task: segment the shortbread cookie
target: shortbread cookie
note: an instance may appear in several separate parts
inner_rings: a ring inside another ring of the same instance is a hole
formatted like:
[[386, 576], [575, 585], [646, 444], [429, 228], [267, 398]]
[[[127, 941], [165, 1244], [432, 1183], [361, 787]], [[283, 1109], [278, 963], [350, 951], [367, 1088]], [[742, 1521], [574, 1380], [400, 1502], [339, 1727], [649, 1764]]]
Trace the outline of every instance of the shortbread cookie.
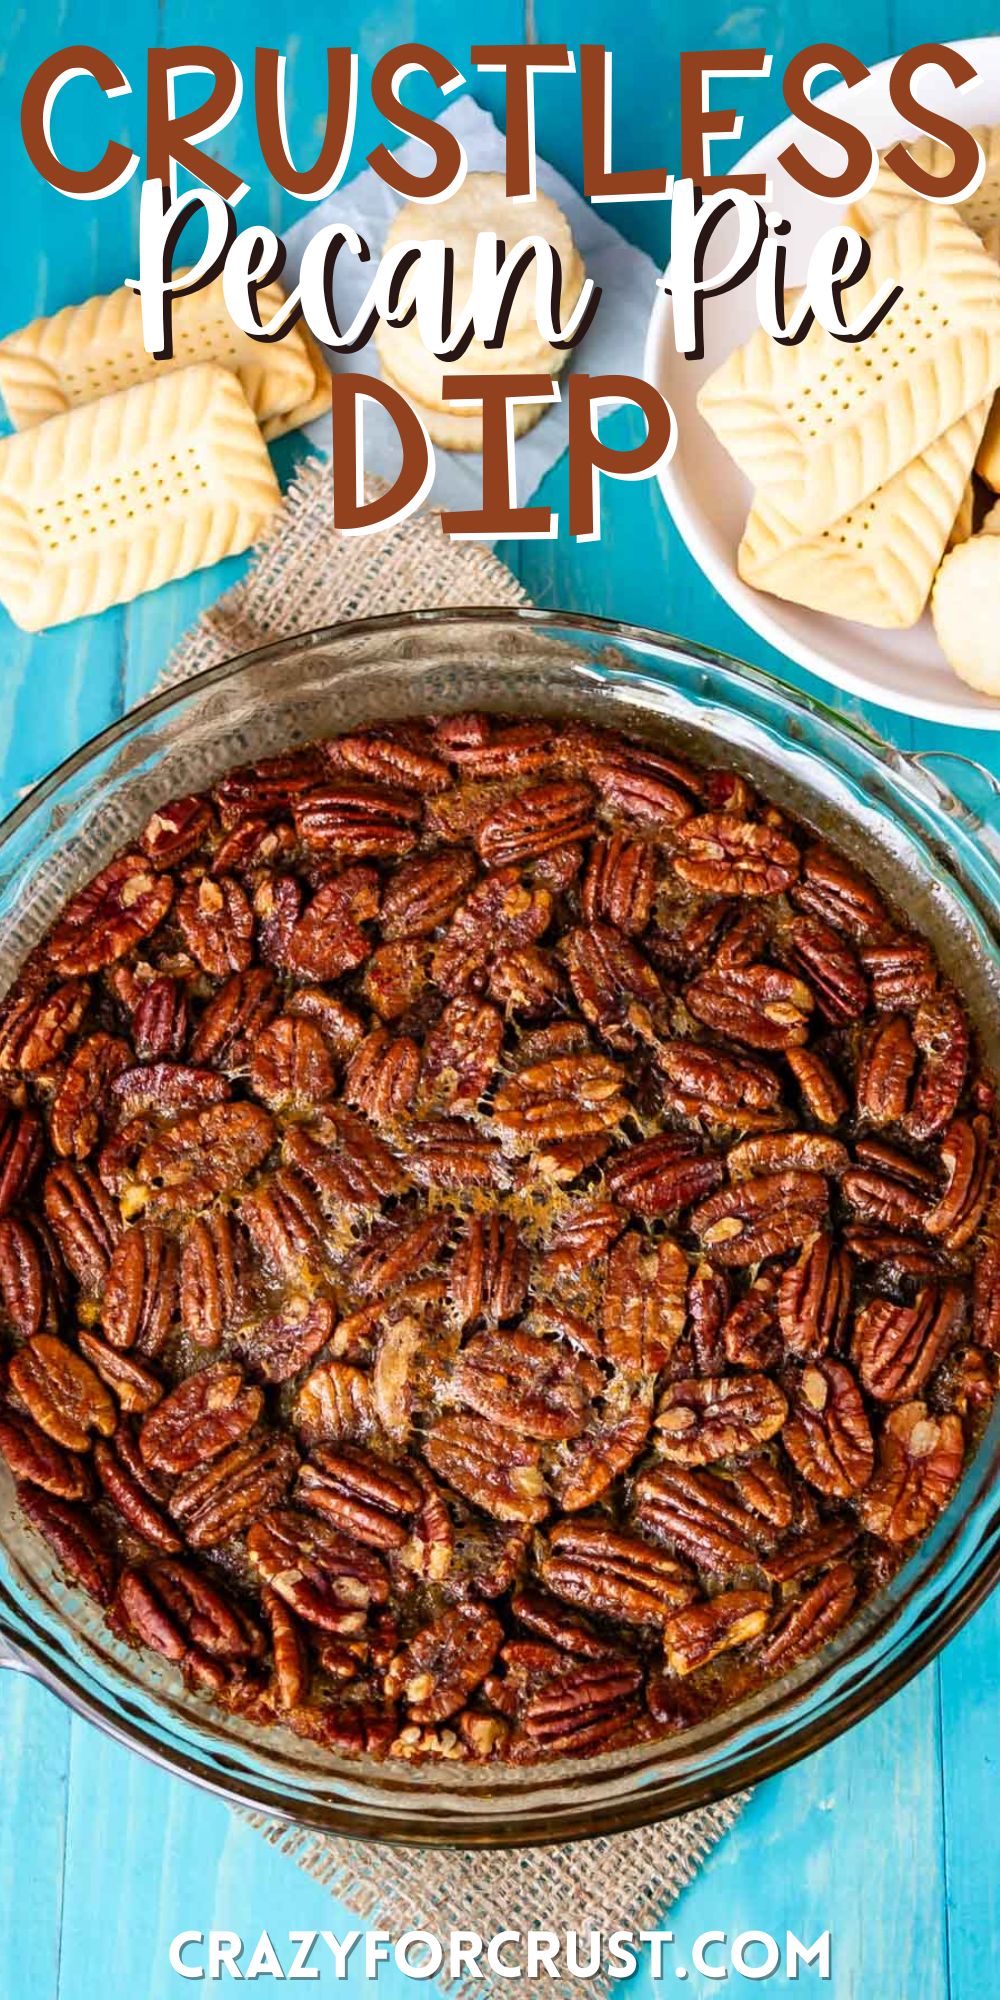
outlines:
[[[406, 203], [398, 210], [385, 236], [384, 249], [387, 253], [405, 243], [446, 242], [454, 253], [454, 304], [456, 312], [465, 307], [469, 298], [477, 236], [491, 231], [506, 244], [508, 253], [517, 241], [533, 235], [545, 239], [559, 255], [563, 277], [564, 318], [567, 308], [565, 302], [578, 293], [583, 274], [569, 224], [555, 200], [540, 192], [532, 202], [515, 202], [507, 197], [503, 173], [469, 173], [459, 189], [443, 203], [429, 204]], [[508, 338], [528, 329], [537, 337], [534, 309], [535, 289], [532, 266], [528, 269], [515, 294], [507, 328]], [[407, 304], [413, 296], [412, 276], [401, 286], [401, 302]], [[574, 293], [572, 284], [575, 271], [580, 273]]]
[[1000, 536], [994, 530], [976, 535], [946, 556], [938, 572], [931, 598], [931, 610], [938, 641], [950, 666], [961, 679], [980, 692], [1000, 700]]
[[0, 441], [0, 599], [21, 628], [34, 631], [98, 611], [248, 547], [280, 501], [279, 488], [257, 422], [235, 374], [216, 364], [171, 370], [154, 380], [100, 399]]
[[970, 476], [966, 483], [946, 544], [946, 550], [958, 546], [970, 537], [974, 531], [974, 522], [976, 499], [976, 489], [974, 479]]
[[[848, 208], [844, 220], [868, 236], [896, 216], [909, 203], [926, 199], [915, 194], [886, 164], [884, 153], [880, 158], [879, 172], [871, 187]], [[955, 206], [962, 219], [980, 235], [1000, 222], [1000, 127], [979, 126], [971, 128], [984, 153], [985, 169], [983, 181], [973, 194]], [[926, 136], [903, 142], [915, 164], [937, 177], [943, 177], [953, 165], [953, 153], [947, 145]]]
[[[424, 404], [446, 409], [442, 385], [447, 378], [473, 373], [548, 373], [557, 376], [566, 364], [570, 350], [554, 347], [542, 340], [535, 325], [514, 333], [508, 331], [500, 348], [487, 348], [481, 341], [473, 340], [459, 361], [443, 362], [423, 345], [415, 319], [404, 327], [393, 327], [380, 321], [373, 340], [383, 372], [388, 372], [410, 397]], [[564, 281], [562, 316], [565, 320], [575, 304], [585, 276], [582, 263], [577, 257]]]
[[[317, 374], [318, 348], [307, 344], [301, 321], [282, 340], [264, 344], [239, 331], [229, 316], [220, 278], [195, 293], [175, 299], [173, 311], [173, 357], [158, 361], [144, 350], [139, 297], [126, 286], [34, 322], [0, 342], [0, 385], [12, 423], [19, 431], [102, 396], [199, 362], [216, 362], [236, 372], [256, 420], [273, 436], [303, 420], [297, 413], [315, 403], [322, 385]], [[259, 292], [260, 317], [265, 324], [281, 309], [285, 292], [275, 283]]]
[[817, 325], [798, 346], [781, 346], [761, 328], [704, 385], [698, 399], [700, 411], [746, 475], [800, 535], [815, 534], [837, 522], [869, 494], [884, 485], [994, 389], [1000, 378], [1000, 270], [975, 234], [949, 209], [913, 202], [872, 239], [871, 270], [848, 294], [850, 314], [858, 316], [886, 280], [902, 283], [903, 295], [876, 334], [853, 344], [838, 341]]
[[957, 422], [923, 454], [826, 531], [800, 540], [765, 495], [758, 494], [737, 556], [740, 577], [754, 587], [809, 608], [887, 629], [911, 627], [920, 619], [966, 488], [985, 413], [984, 403]]
[[267, 442], [303, 427], [331, 410], [332, 397], [330, 372], [318, 342], [303, 319], [297, 329], [305, 346], [312, 372], [312, 382], [310, 390], [303, 400], [285, 412], [260, 420], [262, 433]]
[[[443, 362], [425, 346], [416, 319], [398, 328], [379, 323], [374, 342], [384, 378], [401, 391], [419, 412], [434, 443], [446, 449], [477, 451], [482, 447], [481, 415], [462, 411], [444, 397], [444, 383], [454, 376], [476, 374], [559, 374], [569, 353], [543, 340], [536, 321], [534, 272], [529, 266], [515, 293], [501, 348], [493, 349], [474, 339], [458, 361]], [[508, 201], [502, 174], [473, 173], [450, 200], [430, 207], [407, 204], [398, 212], [385, 238], [386, 251], [404, 244], [445, 240], [454, 252], [454, 309], [457, 317], [466, 309], [471, 290], [477, 236], [492, 231], [511, 250], [517, 241], [530, 236], [543, 237], [558, 253], [562, 275], [560, 321], [565, 324], [577, 301], [586, 275], [564, 214], [544, 193], [528, 204]], [[539, 421], [548, 405], [516, 405], [514, 419], [515, 435], [521, 435]], [[401, 304], [412, 302], [414, 280], [410, 275], [401, 288]]]
[[[388, 385], [402, 393], [420, 417], [433, 444], [442, 449], [464, 452], [481, 452], [483, 447], [483, 430], [481, 405], [453, 403], [447, 406], [427, 405], [409, 393], [403, 384], [395, 380], [390, 370], [383, 365], [383, 376]], [[546, 402], [520, 402], [513, 405], [513, 430], [515, 438], [519, 438], [535, 426], [551, 405]]]

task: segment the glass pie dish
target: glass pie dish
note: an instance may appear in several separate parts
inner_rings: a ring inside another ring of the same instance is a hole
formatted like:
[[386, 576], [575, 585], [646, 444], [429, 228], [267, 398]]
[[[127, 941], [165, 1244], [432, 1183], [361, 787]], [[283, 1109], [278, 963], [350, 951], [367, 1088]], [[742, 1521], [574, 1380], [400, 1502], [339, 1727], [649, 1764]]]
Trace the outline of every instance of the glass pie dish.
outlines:
[[[908, 759], [765, 674], [687, 643], [603, 621], [555, 613], [466, 610], [378, 618], [281, 642], [221, 666], [156, 697], [95, 739], [36, 789], [0, 828], [0, 988], [5, 988], [60, 906], [170, 798], [205, 787], [232, 766], [373, 720], [477, 708], [590, 719], [665, 740], [693, 759], [726, 760], [858, 863], [931, 942], [974, 1019], [988, 1066], [1000, 1070], [1000, 838], [989, 823], [991, 778], [982, 771], [980, 811], [961, 803], [920, 760]], [[91, 1603], [61, 1579], [45, 1546], [18, 1514], [6, 1471], [0, 1477], [0, 1652], [2, 1663], [29, 1672], [121, 1741], [234, 1801], [319, 1828], [376, 1840], [470, 1846], [530, 1844], [617, 1831], [710, 1801], [781, 1768], [861, 1718], [930, 1659], [991, 1589], [1000, 1563], [995, 1475], [1000, 1447], [998, 1408], [949, 1508], [892, 1581], [819, 1653], [738, 1705], [669, 1739], [538, 1767], [387, 1764], [342, 1756], [280, 1729], [264, 1730], [193, 1695], [167, 1663], [119, 1643]]]

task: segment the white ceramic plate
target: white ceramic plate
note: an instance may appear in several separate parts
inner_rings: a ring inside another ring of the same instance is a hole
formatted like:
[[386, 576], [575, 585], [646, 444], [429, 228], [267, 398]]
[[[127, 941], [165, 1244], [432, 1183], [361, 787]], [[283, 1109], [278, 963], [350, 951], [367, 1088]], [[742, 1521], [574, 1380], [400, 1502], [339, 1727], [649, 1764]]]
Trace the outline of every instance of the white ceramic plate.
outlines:
[[[834, 685], [902, 712], [940, 722], [1000, 731], [1000, 705], [976, 694], [951, 672], [938, 646], [929, 617], [909, 631], [885, 632], [792, 605], [751, 589], [737, 576], [736, 552], [750, 504], [751, 489], [697, 411], [696, 397], [702, 381], [757, 325], [752, 279], [705, 308], [705, 356], [697, 361], [677, 354], [673, 344], [670, 299], [659, 289], [646, 340], [645, 375], [667, 396], [677, 418], [678, 444], [670, 465], [659, 473], [660, 486], [677, 527], [705, 575], [752, 629], [804, 667]], [[793, 132], [818, 165], [842, 163], [841, 149], [787, 120], [745, 155], [740, 167], [769, 173], [773, 203], [792, 223], [789, 283], [801, 282], [809, 252], [819, 236], [839, 218], [840, 206], [804, 192], [776, 163]], [[978, 70], [977, 82], [959, 97], [941, 71], [924, 70], [917, 79], [922, 100], [970, 124], [1000, 123], [1000, 36], [955, 43]], [[819, 100], [850, 117], [881, 148], [915, 128], [903, 128], [888, 98], [888, 61], [851, 92], [840, 82]], [[716, 233], [715, 255], [726, 255], [724, 223]]]

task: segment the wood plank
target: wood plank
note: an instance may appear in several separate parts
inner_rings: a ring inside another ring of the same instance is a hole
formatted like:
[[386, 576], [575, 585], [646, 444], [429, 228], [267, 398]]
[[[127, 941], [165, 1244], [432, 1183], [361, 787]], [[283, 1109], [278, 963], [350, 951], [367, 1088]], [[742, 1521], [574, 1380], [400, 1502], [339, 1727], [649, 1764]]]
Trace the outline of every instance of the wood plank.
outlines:
[[[732, 1937], [744, 1929], [768, 1931], [784, 1944], [786, 1929], [808, 1943], [827, 1927], [832, 1933], [832, 1981], [827, 1988], [808, 1970], [794, 1987], [777, 1974], [766, 1983], [767, 1991], [831, 1992], [839, 2000], [911, 2000], [948, 2000], [942, 1859], [943, 1826], [939, 1781], [939, 1738], [935, 1675], [933, 1666], [860, 1726], [777, 1779], [759, 1787], [745, 1813], [680, 1900], [673, 1924], [682, 1961], [690, 1966], [690, 1944], [702, 1931], [726, 1928]], [[692, 1977], [683, 1989], [695, 2000], [705, 2000], [721, 1986]], [[963, 2000], [977, 1988], [952, 1986], [953, 2000]]]
[[944, 1883], [947, 1906], [951, 2000], [969, 2000], [993, 1991], [996, 1984], [996, 1942], [1000, 1920], [1000, 1843], [997, 1831], [998, 1771], [996, 1664], [1000, 1651], [1000, 1593], [996, 1593], [940, 1657], [939, 1672], [942, 1743], [942, 1780], [946, 1859]]
[[0, 1675], [0, 1930], [0, 1969], [7, 2000], [55, 2000], [59, 1982], [62, 1886], [68, 1839], [66, 1816], [71, 1712], [25, 1675], [9, 1672]]

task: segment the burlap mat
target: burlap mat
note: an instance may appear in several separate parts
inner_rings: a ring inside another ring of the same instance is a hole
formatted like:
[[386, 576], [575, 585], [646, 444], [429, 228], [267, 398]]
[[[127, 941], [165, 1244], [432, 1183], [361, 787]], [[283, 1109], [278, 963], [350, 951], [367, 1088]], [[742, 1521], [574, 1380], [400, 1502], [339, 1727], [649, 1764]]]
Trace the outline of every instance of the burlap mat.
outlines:
[[[453, 1927], [475, 1930], [487, 1940], [499, 1930], [651, 1930], [741, 1809], [741, 1796], [644, 1830], [563, 1846], [504, 1852], [392, 1849], [290, 1827], [256, 1814], [246, 1815], [269, 1842], [290, 1856], [358, 1918], [373, 1919], [393, 1936], [414, 1926], [444, 1935]], [[258, 644], [349, 618], [421, 606], [500, 605], [524, 601], [525, 592], [508, 570], [482, 544], [447, 541], [435, 514], [420, 515], [385, 533], [345, 540], [332, 530], [328, 464], [312, 460], [301, 470], [248, 575], [209, 610], [172, 656], [163, 683], [173, 683]], [[549, 1994], [579, 1993], [582, 1982], [541, 1974], [540, 1982]], [[615, 1982], [598, 1976], [585, 1982], [588, 1994], [603, 1996]], [[452, 1988], [454, 1996], [485, 1991], [483, 1981], [462, 1981]]]

